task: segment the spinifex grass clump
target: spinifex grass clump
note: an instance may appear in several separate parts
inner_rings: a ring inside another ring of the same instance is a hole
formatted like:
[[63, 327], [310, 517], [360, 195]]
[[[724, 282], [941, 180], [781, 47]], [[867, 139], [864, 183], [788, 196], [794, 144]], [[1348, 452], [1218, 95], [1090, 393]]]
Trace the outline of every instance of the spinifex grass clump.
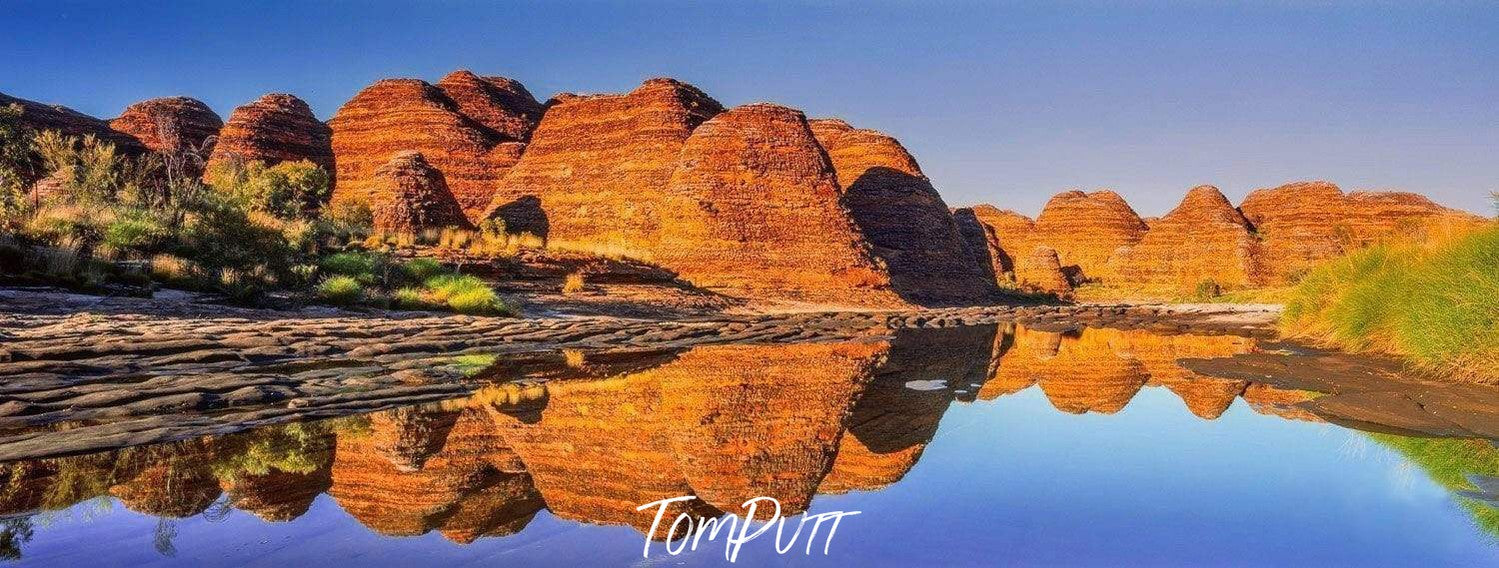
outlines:
[[1376, 350], [1406, 356], [1419, 365], [1446, 374], [1481, 381], [1499, 381], [1499, 226], [1491, 225], [1478, 230], [1436, 237], [1420, 243], [1381, 244], [1331, 261], [1312, 270], [1293, 291], [1283, 319], [1283, 329], [1291, 335], [1317, 339], [1356, 350]]
[[[317, 292], [324, 301], [337, 304], [366, 303], [404, 309], [446, 311], [478, 315], [508, 315], [514, 312], [485, 281], [474, 276], [457, 274], [433, 259], [423, 258], [401, 261], [383, 253], [362, 251], [348, 251], [325, 256], [318, 264], [318, 271], [325, 276]], [[353, 292], [356, 285], [359, 293]]]

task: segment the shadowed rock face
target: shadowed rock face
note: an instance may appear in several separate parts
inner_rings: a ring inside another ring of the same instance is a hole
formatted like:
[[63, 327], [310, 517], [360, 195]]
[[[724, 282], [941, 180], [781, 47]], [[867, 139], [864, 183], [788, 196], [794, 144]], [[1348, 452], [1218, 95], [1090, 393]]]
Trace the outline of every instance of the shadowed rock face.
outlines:
[[201, 149], [208, 138], [216, 136], [224, 125], [222, 119], [201, 101], [187, 97], [167, 97], [151, 99], [130, 105], [120, 116], [110, 121], [109, 127], [135, 138], [151, 151], [167, 153], [186, 148]]
[[1306, 270], [1315, 263], [1373, 243], [1383, 238], [1419, 231], [1425, 223], [1441, 220], [1463, 223], [1483, 222], [1479, 217], [1442, 207], [1419, 195], [1408, 193], [1360, 192], [1345, 195], [1337, 185], [1323, 181], [1289, 183], [1275, 188], [1255, 190], [1246, 197], [1239, 208], [1264, 240], [1265, 263], [1275, 278], [1282, 281]]
[[508, 142], [526, 142], [539, 122], [545, 109], [520, 82], [505, 77], [493, 76], [480, 77], [465, 69], [450, 73], [435, 85], [457, 104], [460, 112], [492, 131], [497, 139]]
[[1124, 283], [1191, 291], [1201, 282], [1210, 281], [1227, 288], [1247, 288], [1265, 285], [1270, 278], [1262, 264], [1261, 245], [1247, 221], [1214, 186], [1199, 186], [1190, 191], [1179, 206], [1163, 217], [1151, 223], [1149, 230], [1139, 242], [1121, 253], [1115, 259], [1117, 280]]
[[963, 241], [973, 263], [980, 267], [984, 277], [994, 282], [1008, 281], [1012, 265], [999, 243], [998, 237], [992, 228], [981, 222], [975, 214], [973, 208], [956, 208], [952, 213], [960, 237]]
[[678, 167], [668, 183], [673, 205], [663, 219], [660, 249], [655, 256], [658, 263], [699, 286], [736, 295], [816, 301], [845, 302], [858, 297], [869, 303], [896, 304], [901, 300], [890, 290], [888, 276], [872, 257], [868, 245], [841, 203], [835, 173], [799, 111], [774, 105], [758, 104], [734, 108], [700, 125], [682, 148]]
[[408, 407], [372, 415], [370, 419], [373, 448], [376, 453], [384, 457], [399, 471], [407, 472], [420, 470], [428, 457], [440, 451], [459, 416], [458, 411], [433, 411]]
[[1109, 262], [1119, 248], [1136, 244], [1146, 232], [1147, 226], [1120, 196], [1110, 191], [1099, 191], [1086, 194], [1080, 191], [1069, 191], [1053, 196], [1036, 220], [1032, 243], [1047, 245], [1056, 250], [1064, 267], [1068, 269], [1075, 267], [1083, 279], [1104, 281], [1112, 278]]
[[957, 217], [969, 226], [965, 234], [971, 249], [978, 250], [982, 246], [998, 282], [1028, 290], [1053, 293], [1065, 296], [1072, 292], [1072, 283], [1062, 265], [1056, 249], [1047, 246], [1035, 237], [1035, 223], [1026, 216], [1007, 210], [1001, 210], [989, 205], [980, 205], [972, 208], [959, 210]]
[[287, 94], [272, 93], [261, 97], [255, 101], [235, 109], [220, 131], [219, 137], [209, 161], [209, 169], [220, 163], [236, 160], [247, 161], [261, 161], [271, 165], [285, 161], [308, 160], [333, 173], [334, 163], [330, 129], [315, 117], [307, 104], [297, 97]]
[[414, 233], [426, 228], [449, 227], [469, 228], [470, 225], [461, 208], [449, 190], [441, 173], [431, 166], [419, 152], [410, 151], [399, 153], [375, 171], [375, 195], [370, 201], [374, 227], [381, 231]]
[[338, 158], [337, 182], [333, 201], [340, 203], [361, 203], [374, 206], [382, 197], [375, 175], [376, 170], [402, 152], [419, 151], [431, 166], [441, 172], [453, 196], [467, 215], [476, 217], [495, 195], [495, 187], [504, 171], [491, 163], [491, 153], [500, 140], [494, 131], [462, 113], [459, 105], [442, 90], [423, 81], [412, 79], [387, 79], [367, 87], [342, 106], [329, 122], [333, 132], [333, 149]]
[[[561, 94], [550, 103], [523, 156], [505, 175], [485, 216], [503, 218], [512, 232], [529, 231], [547, 238], [553, 245], [618, 253], [649, 261], [657, 250], [666, 191], [684, 142], [697, 126], [722, 111], [723, 106], [693, 86], [670, 79], [650, 79], [628, 94], [582, 96]], [[509, 205], [529, 200], [537, 206], [517, 209]]]
[[952, 214], [914, 159], [897, 140], [878, 131], [855, 129], [842, 120], [824, 119], [809, 122], [813, 133], [830, 158], [843, 191], [843, 203], [879, 258], [886, 261], [895, 290], [908, 300], [935, 304], [975, 302], [990, 298], [997, 292], [992, 277], [985, 277], [988, 266], [976, 261], [964, 243]]
[[848, 431], [842, 438], [835, 461], [819, 488], [824, 494], [878, 489], [899, 481], [916, 463], [936, 433], [940, 420], [955, 399], [971, 399], [986, 379], [995, 346], [996, 330], [995, 326], [972, 326], [952, 329], [911, 329], [900, 332], [890, 344], [889, 353], [846, 421]]
[[0, 107], [16, 105], [22, 109], [21, 122], [35, 131], [55, 130], [63, 134], [74, 136], [94, 135], [103, 140], [114, 143], [119, 150], [126, 153], [140, 153], [146, 150], [145, 146], [131, 135], [114, 130], [106, 121], [87, 115], [59, 105], [50, 105], [13, 97], [0, 93]]

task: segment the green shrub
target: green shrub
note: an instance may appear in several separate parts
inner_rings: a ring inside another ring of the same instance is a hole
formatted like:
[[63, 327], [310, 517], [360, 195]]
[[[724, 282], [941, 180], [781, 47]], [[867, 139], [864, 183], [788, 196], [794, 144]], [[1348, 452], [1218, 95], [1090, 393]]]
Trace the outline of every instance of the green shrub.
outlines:
[[364, 288], [362, 284], [352, 277], [344, 276], [332, 276], [325, 279], [318, 285], [317, 292], [319, 297], [326, 302], [337, 305], [349, 305], [361, 301], [364, 297]]
[[439, 262], [430, 258], [417, 258], [406, 262], [401, 267], [401, 271], [409, 281], [421, 283], [443, 274], [448, 270]]
[[1222, 289], [1216, 281], [1208, 279], [1197, 283], [1194, 293], [1194, 297], [1200, 300], [1210, 300], [1218, 297], [1222, 295]]
[[325, 203], [331, 194], [331, 182], [327, 170], [309, 161], [304, 161], [284, 162], [269, 167], [259, 160], [241, 164], [230, 161], [215, 165], [205, 176], [210, 186], [252, 210], [264, 212], [283, 219], [308, 218]]
[[321, 269], [328, 274], [343, 276], [354, 278], [365, 284], [373, 284], [376, 280], [376, 273], [383, 263], [383, 259], [375, 254], [362, 252], [343, 252], [324, 257], [319, 264]]
[[490, 286], [481, 279], [469, 275], [447, 274], [428, 279], [425, 284], [428, 289], [428, 295], [432, 301], [444, 303], [452, 310], [459, 313], [479, 315], [504, 315], [513, 313], [513, 309], [502, 301]]
[[146, 210], [129, 210], [118, 215], [103, 228], [103, 243], [117, 250], [149, 252], [168, 238], [171, 232], [164, 220], [156, 217]]
[[428, 300], [426, 291], [420, 288], [412, 287], [399, 288], [391, 294], [391, 303], [393, 308], [412, 310], [428, 310], [441, 309], [443, 305], [434, 303]]

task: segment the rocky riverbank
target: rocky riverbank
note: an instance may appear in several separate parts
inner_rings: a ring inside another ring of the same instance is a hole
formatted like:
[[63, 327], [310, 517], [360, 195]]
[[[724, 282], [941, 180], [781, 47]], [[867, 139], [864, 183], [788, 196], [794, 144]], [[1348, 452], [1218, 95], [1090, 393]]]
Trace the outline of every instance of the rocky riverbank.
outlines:
[[319, 308], [290, 311], [246, 309], [213, 303], [205, 296], [178, 294], [153, 299], [83, 296], [57, 291], [0, 289], [0, 430], [6, 433], [0, 460], [23, 455], [71, 453], [225, 432], [284, 420], [349, 414], [465, 396], [480, 388], [503, 385], [501, 400], [522, 404], [535, 377], [606, 376], [698, 345], [881, 341], [906, 328], [947, 328], [1017, 322], [1042, 330], [1095, 326], [1153, 330], [1168, 333], [1273, 335], [1274, 307], [1218, 305], [1106, 305], [991, 307], [896, 311], [864, 311], [713, 315], [671, 320], [592, 316], [521, 319]]

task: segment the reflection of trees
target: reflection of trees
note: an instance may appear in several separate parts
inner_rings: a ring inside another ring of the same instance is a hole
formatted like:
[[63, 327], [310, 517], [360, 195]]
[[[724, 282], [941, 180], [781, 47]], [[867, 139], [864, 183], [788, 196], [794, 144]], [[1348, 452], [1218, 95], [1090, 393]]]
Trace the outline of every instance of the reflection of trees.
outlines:
[[1494, 506], [1499, 500], [1499, 495], [1487, 495], [1483, 488], [1474, 482], [1486, 478], [1499, 477], [1499, 450], [1486, 440], [1442, 438], [1415, 438], [1388, 434], [1368, 433], [1369, 437], [1381, 444], [1394, 450], [1419, 467], [1434, 481], [1454, 494], [1455, 499], [1470, 515], [1475, 525], [1492, 536], [1499, 538], [1499, 509]]
[[19, 560], [22, 555], [22, 545], [30, 541], [34, 535], [31, 517], [18, 517], [0, 520], [0, 560]]

